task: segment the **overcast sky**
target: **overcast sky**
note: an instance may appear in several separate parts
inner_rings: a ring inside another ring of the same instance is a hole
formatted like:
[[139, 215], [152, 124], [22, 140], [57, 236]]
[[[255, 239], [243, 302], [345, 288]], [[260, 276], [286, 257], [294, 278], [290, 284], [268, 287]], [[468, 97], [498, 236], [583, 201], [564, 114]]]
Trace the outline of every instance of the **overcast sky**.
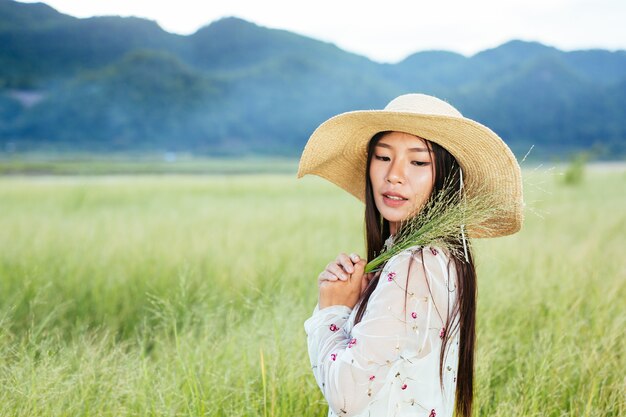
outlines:
[[49, 0], [43, 1], [63, 13], [79, 17], [102, 15], [138, 16], [157, 21], [163, 29], [173, 33], [188, 34], [213, 21], [226, 16], [237, 16], [263, 26], [284, 29], [333, 43], [342, 48], [382, 62], [396, 62], [417, 51], [443, 49], [470, 55], [513, 39], [534, 40], [566, 50], [597, 48], [613, 50], [626, 48], [626, 0], [421, 0], [332, 0], [303, 1], [291, 0], [243, 0], [201, 1], [182, 0], [170, 1], [148, 0]]

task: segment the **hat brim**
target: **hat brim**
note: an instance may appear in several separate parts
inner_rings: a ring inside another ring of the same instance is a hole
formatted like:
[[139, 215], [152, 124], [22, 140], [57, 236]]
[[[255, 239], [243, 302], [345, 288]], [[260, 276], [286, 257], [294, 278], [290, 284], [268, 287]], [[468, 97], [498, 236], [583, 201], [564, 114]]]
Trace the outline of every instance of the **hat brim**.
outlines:
[[521, 170], [511, 150], [498, 135], [483, 125], [468, 118], [381, 110], [347, 112], [330, 118], [316, 129], [307, 142], [299, 163], [298, 178], [308, 174], [313, 174], [329, 180], [364, 202], [365, 198], [365, 182], [368, 142], [376, 133], [384, 131], [397, 131], [412, 134], [436, 143], [443, 147], [453, 155], [463, 170], [464, 184], [468, 198], [472, 197], [473, 190], [478, 190], [482, 193], [489, 193], [502, 207], [498, 218], [490, 219], [489, 227], [467, 231], [471, 237], [492, 237], [510, 235], [520, 230], [523, 219], [523, 211]]

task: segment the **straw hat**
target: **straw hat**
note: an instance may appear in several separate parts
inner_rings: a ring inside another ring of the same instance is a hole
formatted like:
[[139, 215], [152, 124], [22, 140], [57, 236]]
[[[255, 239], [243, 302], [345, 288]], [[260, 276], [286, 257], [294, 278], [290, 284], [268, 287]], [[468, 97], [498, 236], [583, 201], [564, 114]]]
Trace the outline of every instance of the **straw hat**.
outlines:
[[308, 174], [317, 175], [334, 183], [364, 202], [367, 153], [368, 142], [376, 133], [384, 131], [397, 131], [415, 135], [441, 145], [455, 157], [463, 172], [464, 183], [467, 199], [479, 193], [487, 193], [502, 206], [496, 218], [490, 219], [488, 228], [481, 230], [469, 230], [470, 237], [493, 237], [509, 235], [520, 230], [523, 218], [522, 184], [520, 168], [512, 152], [500, 137], [488, 128], [477, 122], [465, 117], [451, 105], [435, 97], [422, 94], [407, 94], [395, 98], [383, 110], [353, 111], [337, 115], [322, 123], [313, 133], [306, 144], [299, 163], [298, 178]]

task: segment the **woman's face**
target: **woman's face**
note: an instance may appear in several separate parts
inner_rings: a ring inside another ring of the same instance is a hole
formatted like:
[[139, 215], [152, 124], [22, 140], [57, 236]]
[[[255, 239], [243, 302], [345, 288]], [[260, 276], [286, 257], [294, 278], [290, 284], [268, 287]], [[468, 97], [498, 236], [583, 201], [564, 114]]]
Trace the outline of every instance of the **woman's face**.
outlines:
[[395, 234], [401, 221], [411, 217], [416, 214], [429, 197], [432, 191], [434, 182], [434, 160], [430, 146], [423, 138], [409, 134], [395, 131], [388, 133], [381, 137], [374, 149], [369, 171], [376, 207], [384, 218], [390, 222], [390, 233]]

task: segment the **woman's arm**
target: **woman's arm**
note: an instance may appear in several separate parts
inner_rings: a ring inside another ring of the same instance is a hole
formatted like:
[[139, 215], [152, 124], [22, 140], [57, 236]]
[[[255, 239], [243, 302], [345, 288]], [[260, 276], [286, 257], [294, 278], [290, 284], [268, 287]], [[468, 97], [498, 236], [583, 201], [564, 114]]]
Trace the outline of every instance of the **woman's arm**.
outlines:
[[[391, 260], [385, 268], [370, 299], [363, 320], [354, 326], [349, 335], [343, 328], [352, 309], [346, 306], [333, 306], [317, 310], [305, 324], [308, 340], [308, 348], [314, 375], [319, 386], [333, 411], [340, 416], [350, 416], [362, 411], [382, 387], [392, 366], [401, 360], [418, 360], [431, 352], [433, 346], [440, 346], [436, 339], [445, 334], [444, 324], [448, 313], [449, 304], [448, 275], [448, 261], [446, 255], [436, 249], [426, 248], [402, 252]], [[408, 390], [415, 381], [400, 374], [394, 389]], [[405, 307], [405, 288], [407, 294]]]

